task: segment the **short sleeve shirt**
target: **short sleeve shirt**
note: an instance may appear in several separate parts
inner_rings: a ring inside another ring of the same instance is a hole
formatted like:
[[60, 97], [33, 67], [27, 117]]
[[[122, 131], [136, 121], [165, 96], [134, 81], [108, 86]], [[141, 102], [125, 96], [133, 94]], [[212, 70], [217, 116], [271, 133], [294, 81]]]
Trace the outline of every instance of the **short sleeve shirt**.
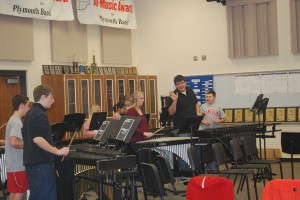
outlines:
[[12, 115], [9, 120], [6, 127], [5, 144], [5, 162], [6, 170], [9, 172], [25, 171], [25, 167], [23, 165], [23, 149], [18, 149], [11, 146], [10, 146], [9, 142], [9, 138], [13, 136], [18, 138], [20, 141], [24, 141], [22, 136], [21, 131], [23, 125], [21, 120], [18, 116], [14, 115]]
[[201, 124], [202, 129], [213, 128], [218, 127], [219, 125], [219, 123], [213, 123], [214, 120], [219, 119], [225, 118], [225, 114], [222, 108], [215, 103], [213, 104], [204, 103], [206, 104], [201, 105], [200, 109], [200, 113], [203, 114], [204, 114], [204, 116], [203, 120], [210, 122], [210, 123], [208, 126], [203, 124]]

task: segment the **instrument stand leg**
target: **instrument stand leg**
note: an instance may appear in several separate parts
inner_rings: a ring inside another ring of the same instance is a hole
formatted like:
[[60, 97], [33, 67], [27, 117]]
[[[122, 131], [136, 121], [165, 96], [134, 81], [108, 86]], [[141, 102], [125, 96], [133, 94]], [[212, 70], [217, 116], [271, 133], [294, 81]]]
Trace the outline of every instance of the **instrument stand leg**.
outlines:
[[292, 180], [294, 180], [294, 167], [293, 154], [293, 143], [291, 143], [291, 164], [292, 176]]
[[118, 200], [122, 199], [122, 178], [117, 176], [118, 175], [114, 174], [113, 187], [113, 193], [114, 197], [113, 198], [114, 200]]
[[131, 195], [131, 200], [137, 200], [137, 189], [136, 184], [135, 175], [134, 175], [130, 177], [131, 180], [130, 187], [131, 193], [130, 191]]
[[99, 190], [99, 199], [104, 199], [103, 182], [103, 178], [105, 178], [100, 175]]

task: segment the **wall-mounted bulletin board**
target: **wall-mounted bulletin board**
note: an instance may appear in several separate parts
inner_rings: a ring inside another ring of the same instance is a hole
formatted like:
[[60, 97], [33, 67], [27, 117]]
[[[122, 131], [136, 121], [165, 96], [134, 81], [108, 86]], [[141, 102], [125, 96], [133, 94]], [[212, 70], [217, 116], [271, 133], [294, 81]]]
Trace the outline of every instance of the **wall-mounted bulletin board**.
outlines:
[[[243, 74], [237, 74], [213, 75], [214, 90], [217, 92], [217, 102], [222, 108], [223, 106], [226, 116], [226, 122], [234, 123], [247, 122], [257, 122], [263, 120], [267, 122], [300, 122], [300, 71], [283, 71], [278, 72], [255, 73]], [[263, 98], [269, 98], [268, 106], [265, 115], [259, 117], [256, 115], [254, 116], [249, 110], [253, 105], [258, 95], [264, 94]]]
[[209, 75], [205, 76], [185, 76], [187, 87], [192, 88], [197, 98], [201, 104], [205, 103], [205, 95], [209, 90], [213, 90], [214, 86], [214, 80], [212, 75]]

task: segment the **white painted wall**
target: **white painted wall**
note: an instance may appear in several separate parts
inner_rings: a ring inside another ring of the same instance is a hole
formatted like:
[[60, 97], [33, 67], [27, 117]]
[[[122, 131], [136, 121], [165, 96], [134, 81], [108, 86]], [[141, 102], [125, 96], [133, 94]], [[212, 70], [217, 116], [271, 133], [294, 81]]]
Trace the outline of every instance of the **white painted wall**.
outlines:
[[[291, 54], [289, 1], [283, 0], [277, 0], [279, 43], [279, 56], [256, 57], [235, 59], [228, 59], [226, 14], [226, 7], [214, 2], [209, 3], [204, 0], [135, 0], [135, 6], [138, 29], [132, 31], [133, 51], [133, 65], [138, 67], [138, 74], [157, 75], [158, 79], [158, 95], [167, 95], [169, 91], [173, 89], [173, 77], [178, 74], [189, 75], [196, 75], [219, 74], [252, 72], [265, 71], [290, 70], [300, 69], [300, 55], [295, 55]], [[49, 21], [41, 20], [34, 20], [33, 26], [34, 32], [34, 46], [35, 58], [33, 62], [11, 61], [0, 60], [0, 70], [26, 70], [28, 75], [27, 85], [28, 95], [32, 100], [32, 92], [34, 87], [40, 83], [40, 77], [42, 74], [42, 64], [61, 64], [51, 62], [50, 41], [50, 25]], [[101, 63], [100, 58], [100, 34], [98, 26], [88, 26], [88, 40], [89, 58], [91, 58], [94, 50], [97, 63]], [[271, 146], [274, 144], [278, 145], [280, 141], [278, 136], [275, 142], [271, 142]], [[201, 55], [207, 55], [207, 61], [201, 61]], [[298, 127], [286, 125], [291, 129], [298, 130]], [[193, 56], [198, 56], [199, 61], [193, 61]]]
[[[191, 0], [187, 1], [173, 0], [150, 0], [152, 1], [143, 0], [139, 1], [135, 1], [138, 29], [133, 31], [133, 35], [134, 65], [138, 66], [139, 72], [145, 74], [157, 74], [159, 83], [158, 92], [161, 95], [167, 95], [168, 91], [173, 89], [173, 77], [178, 74], [189, 75], [196, 75], [219, 74], [251, 72], [266, 71], [289, 70], [300, 69], [300, 55], [295, 55], [291, 54], [289, 1], [277, 0], [279, 44], [279, 56], [254, 57], [234, 59], [228, 58], [227, 38], [226, 7], [218, 3], [214, 2], [209, 3], [204, 0]], [[201, 55], [207, 55], [207, 61], [201, 61]], [[199, 61], [193, 61], [193, 56], [198, 56]]]

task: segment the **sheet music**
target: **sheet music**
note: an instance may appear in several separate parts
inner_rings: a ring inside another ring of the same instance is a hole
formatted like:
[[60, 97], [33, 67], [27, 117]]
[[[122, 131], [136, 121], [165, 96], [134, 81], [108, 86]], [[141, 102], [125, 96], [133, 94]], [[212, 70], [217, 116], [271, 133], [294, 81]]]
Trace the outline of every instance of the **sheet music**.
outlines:
[[268, 74], [261, 74], [261, 82], [262, 92], [263, 94], [274, 93], [287, 93], [287, 86], [288, 78], [287, 73], [272, 73]]
[[288, 73], [288, 92], [291, 93], [299, 93], [300, 91], [300, 73], [298, 72], [292, 72]]
[[261, 92], [260, 78], [259, 74], [255, 74], [251, 75], [247, 75], [237, 76], [235, 78], [235, 93], [239, 95], [245, 95], [256, 94], [260, 94]]

